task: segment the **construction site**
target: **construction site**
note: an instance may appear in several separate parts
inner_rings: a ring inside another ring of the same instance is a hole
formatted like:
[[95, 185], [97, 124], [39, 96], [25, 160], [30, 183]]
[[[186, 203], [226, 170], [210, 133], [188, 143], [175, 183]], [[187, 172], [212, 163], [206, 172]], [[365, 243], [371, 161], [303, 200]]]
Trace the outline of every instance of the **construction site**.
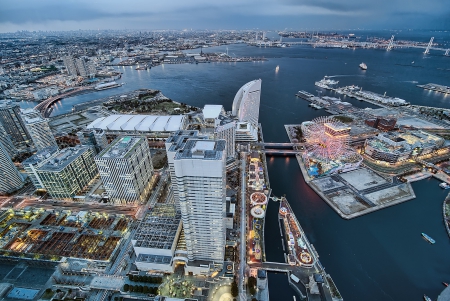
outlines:
[[43, 260], [60, 261], [63, 257], [67, 257], [100, 261], [109, 261], [113, 253], [117, 249], [122, 238], [128, 231], [133, 219], [121, 214], [109, 215], [105, 213], [82, 211], [75, 213], [68, 210], [57, 210], [31, 209], [14, 210], [10, 209], [0, 213], [0, 256], [26, 258], [37, 260]]

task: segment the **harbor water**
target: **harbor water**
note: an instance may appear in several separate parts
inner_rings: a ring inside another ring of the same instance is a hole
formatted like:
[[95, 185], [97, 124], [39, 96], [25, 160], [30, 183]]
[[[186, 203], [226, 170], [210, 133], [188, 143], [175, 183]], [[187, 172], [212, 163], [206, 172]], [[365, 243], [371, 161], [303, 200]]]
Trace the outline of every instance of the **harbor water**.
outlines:
[[[450, 57], [431, 51], [431, 55], [424, 55], [420, 49], [398, 49], [388, 52], [380, 50], [323, 49], [303, 45], [284, 48], [258, 48], [240, 44], [228, 46], [228, 53], [233, 56], [266, 57], [268, 61], [251, 63], [213, 63], [157, 66], [151, 69], [138, 71], [131, 67], [117, 67], [123, 74], [121, 81], [126, 83], [121, 87], [77, 96], [62, 100], [55, 105], [52, 115], [70, 112], [72, 105], [141, 88], [158, 89], [175, 101], [201, 107], [205, 104], [221, 104], [229, 111], [235, 94], [244, 83], [257, 78], [262, 78], [260, 118], [266, 142], [288, 142], [283, 124], [297, 124], [315, 117], [327, 115], [324, 111], [311, 108], [306, 101], [293, 96], [299, 89], [318, 94], [314, 82], [328, 75], [339, 81], [338, 86], [357, 85], [366, 90], [401, 98], [413, 104], [450, 108], [450, 96], [422, 89], [415, 85], [430, 83], [446, 85], [450, 84]], [[438, 187], [439, 181], [430, 178], [412, 184], [417, 196], [414, 200], [351, 220], [342, 219], [304, 183], [297, 161], [292, 157], [268, 157], [268, 165], [273, 193], [278, 196], [285, 194], [309, 239], [319, 253], [321, 262], [334, 281], [346, 301], [421, 300], [424, 293], [435, 299], [443, 287], [441, 281], [450, 282], [450, 241], [446, 233], [442, 218], [442, 204], [447, 192]], [[278, 204], [270, 202], [265, 228], [267, 261], [284, 261], [277, 218]], [[292, 300], [292, 295], [281, 288], [288, 287], [286, 276], [282, 274], [269, 274], [269, 288], [271, 300]], [[341, 96], [342, 100], [348, 101], [359, 107], [377, 107], [370, 104]], [[420, 232], [425, 232], [436, 240], [436, 245], [430, 245], [421, 237]], [[226, 46], [203, 49], [203, 51], [226, 52]], [[357, 66], [362, 62], [366, 63], [369, 70], [363, 71]], [[277, 298], [277, 290], [288, 297]], [[20, 103], [24, 106], [32, 106], [32, 103]], [[325, 91], [323, 95], [334, 95]]]

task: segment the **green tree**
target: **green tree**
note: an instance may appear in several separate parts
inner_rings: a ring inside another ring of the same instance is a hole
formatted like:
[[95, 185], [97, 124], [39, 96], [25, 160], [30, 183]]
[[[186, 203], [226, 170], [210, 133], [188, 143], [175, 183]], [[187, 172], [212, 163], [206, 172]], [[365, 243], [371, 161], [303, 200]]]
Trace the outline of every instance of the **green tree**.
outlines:
[[255, 295], [256, 293], [256, 288], [254, 286], [250, 286], [252, 287], [249, 287], [249, 292], [251, 295]]
[[231, 286], [231, 294], [233, 297], [237, 297], [239, 293], [238, 286], [236, 282], [233, 282]]
[[130, 281], [131, 281], [135, 280], [132, 278], [134, 278], [132, 274], [129, 274], [128, 277]]
[[251, 276], [248, 278], [248, 285], [249, 287], [253, 287], [257, 285], [256, 284], [257, 282], [255, 277]]
[[127, 292], [128, 292], [130, 288], [129, 284], [125, 284], [123, 288], [124, 291]]
[[148, 293], [149, 291], [149, 287], [148, 286], [144, 286], [143, 289], [143, 293]]

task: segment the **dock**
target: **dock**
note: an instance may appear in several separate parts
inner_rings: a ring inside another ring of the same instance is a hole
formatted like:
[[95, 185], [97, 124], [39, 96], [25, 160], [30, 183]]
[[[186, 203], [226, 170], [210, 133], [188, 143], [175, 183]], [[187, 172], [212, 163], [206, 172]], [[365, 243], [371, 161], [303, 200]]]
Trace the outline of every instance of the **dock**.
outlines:
[[445, 199], [443, 203], [443, 221], [446, 228], [447, 233], [450, 238], [450, 192]]
[[429, 90], [439, 92], [439, 93], [450, 94], [450, 87], [442, 85], [431, 83], [427, 83], [429, 84], [422, 85], [418, 85], [416, 86], [427, 90]]
[[[367, 168], [361, 167], [343, 173], [324, 176], [316, 178], [310, 176], [307, 171], [302, 157], [302, 153], [297, 153], [296, 157], [304, 179], [308, 186], [312, 189], [334, 210], [344, 219], [351, 219], [363, 215], [410, 200], [416, 197], [412, 187], [410, 183], [402, 183], [395, 177], [384, 177]], [[291, 143], [293, 138], [291, 137], [289, 128], [296, 125], [284, 125]]]

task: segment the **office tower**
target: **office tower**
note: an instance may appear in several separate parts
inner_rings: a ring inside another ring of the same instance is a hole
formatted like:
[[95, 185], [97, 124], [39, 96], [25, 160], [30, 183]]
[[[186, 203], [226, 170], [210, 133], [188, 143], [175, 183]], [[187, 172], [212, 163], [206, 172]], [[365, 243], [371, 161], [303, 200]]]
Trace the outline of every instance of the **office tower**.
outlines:
[[60, 199], [69, 200], [76, 199], [78, 194], [90, 183], [97, 174], [97, 169], [94, 161], [93, 154], [94, 151], [89, 147], [85, 146], [79, 146], [66, 148], [56, 153], [51, 156], [37, 168], [37, 174], [43, 185], [47, 190], [53, 199]]
[[57, 146], [55, 138], [49, 127], [47, 120], [37, 111], [33, 109], [22, 110], [22, 118], [28, 131], [35, 146], [38, 151], [48, 147]]
[[10, 103], [6, 103], [4, 104], [0, 104], [0, 122], [4, 129], [6, 134], [8, 134], [15, 147], [18, 148], [26, 147], [28, 143], [31, 143], [31, 138], [27, 130], [24, 122], [21, 117], [21, 114], [19, 105]]
[[142, 203], [146, 200], [150, 190], [151, 179], [153, 174], [153, 166], [151, 160], [150, 151], [146, 137], [133, 137], [125, 136], [116, 139], [104, 150], [95, 157], [95, 161], [97, 166], [105, 189], [108, 194], [111, 201], [115, 203], [130, 203], [138, 201]]
[[21, 188], [24, 184], [24, 180], [12, 161], [7, 151], [4, 147], [2, 143], [0, 143], [0, 193], [10, 193], [15, 191]]
[[247, 83], [239, 89], [234, 99], [232, 106], [232, 114], [237, 117], [239, 122], [249, 122], [256, 126], [258, 125], [259, 113], [260, 101], [261, 79], [257, 79]]
[[45, 188], [36, 170], [50, 157], [59, 151], [58, 146], [53, 146], [41, 150], [32, 156], [23, 161], [22, 165], [31, 181], [36, 189], [45, 189]]
[[225, 119], [220, 121], [219, 125], [215, 128], [215, 139], [222, 139], [226, 141], [226, 155], [229, 159], [229, 157], [234, 157], [235, 155], [236, 130], [236, 122], [228, 119]]
[[8, 154], [11, 158], [14, 158], [17, 154], [18, 152], [13, 143], [9, 135], [3, 127], [1, 123], [0, 124], [0, 143], [2, 143]]
[[182, 150], [185, 144], [189, 138], [198, 138], [199, 131], [193, 130], [183, 130], [185, 131], [179, 130], [181, 131], [177, 131], [166, 140], [165, 144], [167, 155], [169, 171], [170, 176], [171, 180], [173, 195], [175, 206], [178, 211], [180, 210], [179, 203], [179, 197], [176, 178], [175, 174], [174, 161], [175, 154], [180, 150]]
[[225, 115], [225, 111], [222, 105], [205, 105], [202, 111], [205, 127], [206, 127], [205, 132], [208, 133], [212, 127], [214, 135], [213, 135], [215, 139], [222, 139], [226, 140], [226, 153], [227, 157], [235, 157], [235, 145], [236, 129], [236, 125], [235, 121]]
[[96, 155], [108, 146], [108, 144], [105, 131], [101, 129], [97, 128], [91, 128], [89, 129], [85, 129], [81, 131], [77, 132], [77, 135], [79, 140], [82, 145], [90, 146], [94, 147]]
[[79, 58], [75, 60], [75, 63], [77, 71], [80, 76], [85, 77], [94, 76], [96, 72], [95, 68], [94, 67], [90, 62], [86, 62], [83, 58]]
[[175, 177], [172, 181], [176, 181], [187, 248], [187, 255], [190, 266], [192, 261], [204, 261], [220, 263], [224, 261], [225, 233], [226, 189], [225, 163], [226, 165], [225, 140], [212, 140], [191, 138], [186, 141], [181, 149], [175, 153], [174, 162]]
[[73, 57], [69, 55], [70, 56], [65, 56], [63, 59], [64, 64], [67, 70], [68, 75], [73, 76], [77, 76], [77, 67], [76, 69], [75, 61]]

